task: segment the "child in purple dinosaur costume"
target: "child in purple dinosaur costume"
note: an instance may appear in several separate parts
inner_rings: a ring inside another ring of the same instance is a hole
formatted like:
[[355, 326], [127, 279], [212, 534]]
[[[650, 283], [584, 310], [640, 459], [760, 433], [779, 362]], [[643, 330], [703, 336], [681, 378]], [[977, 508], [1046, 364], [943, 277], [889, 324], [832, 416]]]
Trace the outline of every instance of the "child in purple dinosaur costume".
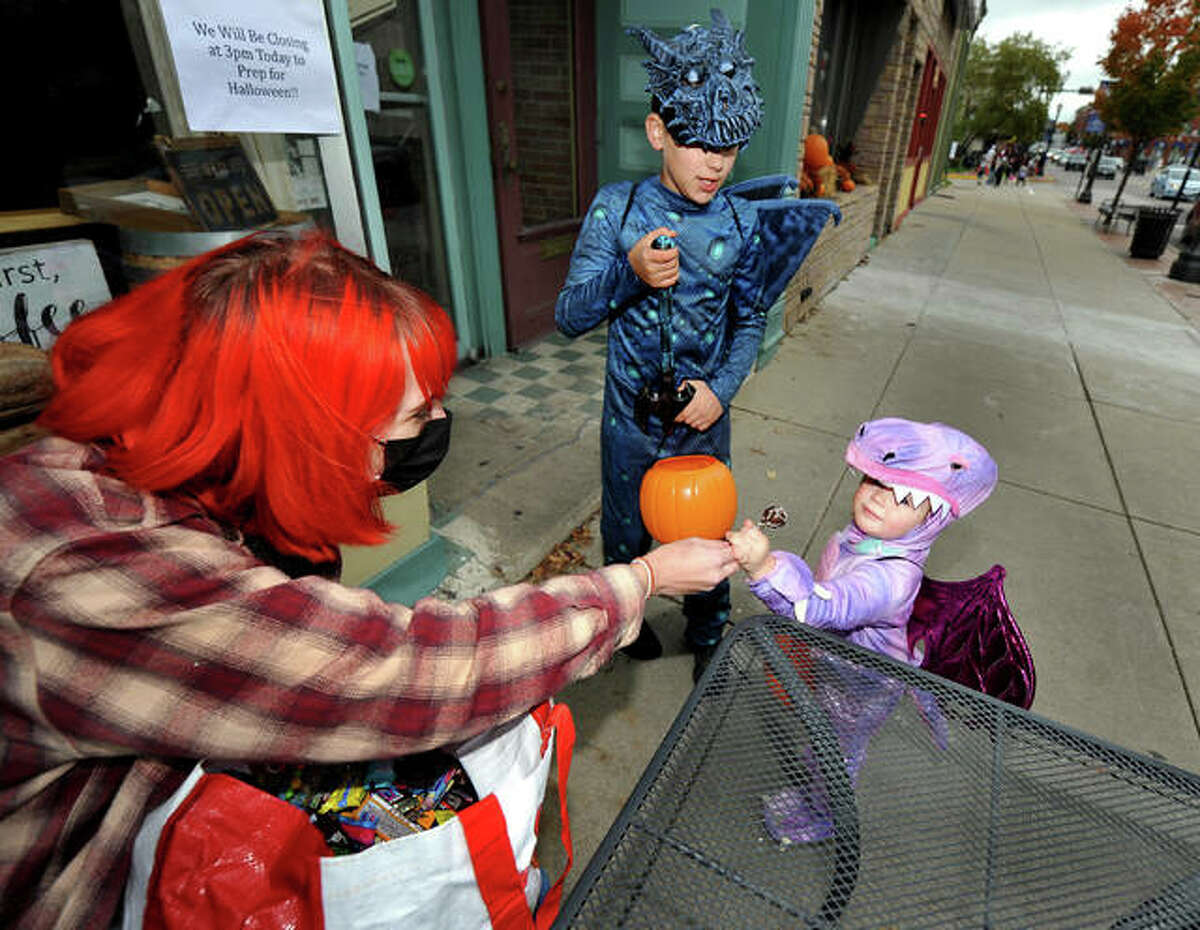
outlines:
[[[814, 574], [800, 556], [781, 550], [771, 551], [767, 537], [750, 520], [727, 536], [756, 596], [773, 612], [846, 637], [849, 641], [915, 666], [922, 660], [908, 649], [907, 623], [923, 577], [923, 567], [933, 541], [949, 523], [974, 509], [989, 496], [997, 481], [997, 466], [984, 447], [966, 434], [943, 424], [887, 418], [863, 423], [847, 447], [845, 461], [864, 476], [854, 496], [851, 523], [830, 538]], [[828, 688], [821, 696], [837, 732], [852, 783], [856, 780], [870, 737], [882, 725], [904, 691], [859, 680], [853, 688]], [[781, 841], [811, 841], [829, 836], [828, 806], [818, 786], [805, 791], [790, 788], [766, 800], [766, 824], [774, 836]]]

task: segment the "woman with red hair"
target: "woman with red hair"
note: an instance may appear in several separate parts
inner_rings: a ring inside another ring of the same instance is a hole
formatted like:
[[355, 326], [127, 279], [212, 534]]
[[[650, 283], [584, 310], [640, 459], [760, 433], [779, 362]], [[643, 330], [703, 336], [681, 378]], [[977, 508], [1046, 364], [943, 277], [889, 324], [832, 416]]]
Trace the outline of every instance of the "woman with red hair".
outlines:
[[661, 547], [633, 563], [509, 588], [457, 603], [426, 598], [410, 608], [337, 583], [338, 545], [381, 543], [390, 529], [379, 508], [379, 496], [414, 485], [433, 472], [448, 447], [450, 418], [440, 402], [456, 361], [453, 327], [437, 304], [324, 237], [261, 234], [199, 257], [70, 324], [51, 351], [57, 392], [39, 421], [54, 434], [0, 461], [0, 926], [107, 926], [118, 907], [134, 837], [145, 815], [178, 788], [195, 760], [343, 762], [409, 754], [468, 738], [521, 713], [599, 667], [637, 635], [648, 594], [705, 591], [737, 568], [725, 542], [690, 540]]

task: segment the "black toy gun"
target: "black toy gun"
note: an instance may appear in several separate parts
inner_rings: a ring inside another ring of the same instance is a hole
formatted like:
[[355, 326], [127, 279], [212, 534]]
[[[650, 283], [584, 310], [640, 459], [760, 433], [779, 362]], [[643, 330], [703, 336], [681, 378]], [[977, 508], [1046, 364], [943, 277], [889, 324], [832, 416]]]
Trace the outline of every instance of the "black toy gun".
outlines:
[[[647, 433], [651, 414], [657, 416], [663, 424], [664, 436], [669, 435], [675, 426], [675, 418], [690, 402], [695, 392], [691, 384], [686, 383], [678, 388], [673, 361], [673, 350], [671, 344], [671, 325], [673, 294], [673, 286], [661, 290], [659, 322], [660, 338], [660, 359], [659, 376], [656, 384], [643, 386], [634, 399], [634, 419], [639, 428]], [[673, 239], [665, 234], [657, 237], [651, 244], [651, 248], [664, 250], [674, 247]]]

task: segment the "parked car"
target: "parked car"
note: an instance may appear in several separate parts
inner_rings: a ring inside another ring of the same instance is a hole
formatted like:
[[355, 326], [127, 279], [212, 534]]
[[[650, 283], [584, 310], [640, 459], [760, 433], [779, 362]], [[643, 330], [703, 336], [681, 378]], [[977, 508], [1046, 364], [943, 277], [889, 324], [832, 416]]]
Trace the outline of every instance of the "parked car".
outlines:
[[1067, 171], [1083, 171], [1087, 161], [1087, 157], [1085, 153], [1077, 152], [1068, 152], [1063, 160], [1063, 168]]
[[1119, 171], [1122, 171], [1124, 167], [1124, 160], [1118, 157], [1112, 156], [1101, 156], [1096, 167], [1096, 176], [1101, 178], [1114, 179]]
[[[1150, 183], [1149, 194], [1151, 198], [1174, 198], [1179, 189], [1189, 169], [1183, 165], [1170, 165], [1161, 169], [1155, 174]], [[1200, 167], [1191, 169], [1183, 194], [1183, 199], [1192, 199], [1200, 197]]]

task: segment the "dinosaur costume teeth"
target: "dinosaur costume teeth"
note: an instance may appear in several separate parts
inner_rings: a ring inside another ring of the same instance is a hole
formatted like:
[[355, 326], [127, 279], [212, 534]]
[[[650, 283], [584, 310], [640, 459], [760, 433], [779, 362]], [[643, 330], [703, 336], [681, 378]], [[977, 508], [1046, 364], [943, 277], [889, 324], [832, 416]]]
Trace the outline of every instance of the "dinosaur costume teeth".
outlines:
[[996, 482], [996, 465], [983, 447], [964, 433], [940, 423], [921, 423], [895, 418], [886, 418], [862, 424], [846, 449], [846, 463], [892, 489], [898, 504], [909, 498], [915, 508], [928, 499], [935, 514], [944, 507], [954, 519], [966, 513], [989, 495]]
[[887, 485], [892, 490], [895, 501], [899, 506], [907, 501], [915, 509], [919, 508], [925, 501], [929, 501], [932, 514], [937, 514], [950, 509], [946, 501], [936, 494], [930, 491], [912, 488], [898, 483]]
[[745, 52], [743, 31], [734, 31], [723, 11], [712, 9], [712, 27], [690, 26], [670, 40], [664, 40], [644, 26], [631, 27], [625, 31], [641, 41], [650, 58], [643, 62], [649, 77], [646, 90], [659, 100], [668, 130], [678, 145], [721, 149], [745, 145], [761, 124], [763, 104], [759, 89], [750, 72], [755, 60]]

